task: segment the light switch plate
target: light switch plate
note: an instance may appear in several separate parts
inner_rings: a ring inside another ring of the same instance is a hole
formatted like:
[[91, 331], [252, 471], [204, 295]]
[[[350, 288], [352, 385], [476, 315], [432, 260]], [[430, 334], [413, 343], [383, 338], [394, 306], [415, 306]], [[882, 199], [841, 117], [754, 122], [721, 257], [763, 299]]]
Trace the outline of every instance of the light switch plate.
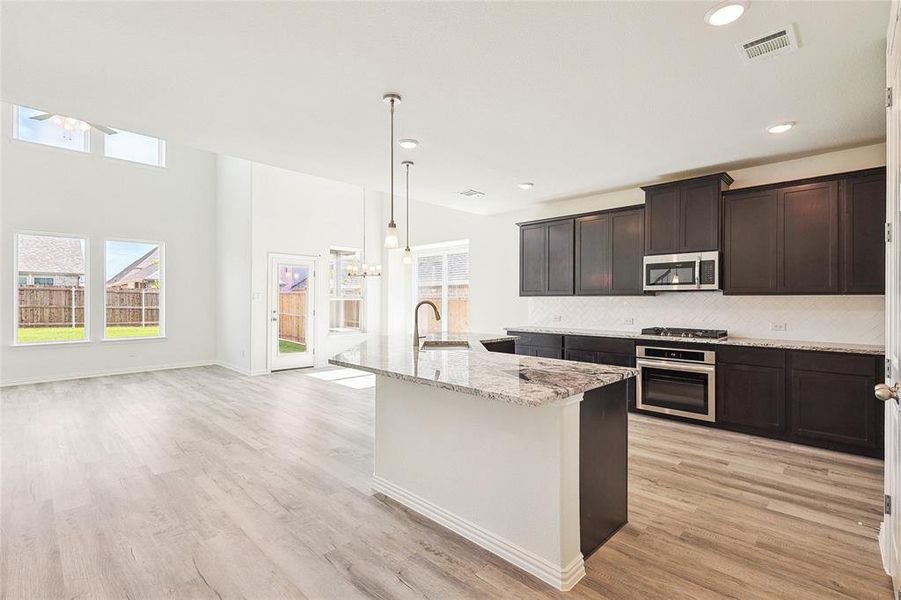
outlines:
[[771, 322], [770, 325], [770, 330], [775, 331], [786, 331], [787, 329], [787, 324], [785, 323], [779, 323]]
[[624, 324], [629, 325], [633, 325], [634, 323], [634, 318], [625, 318], [624, 320]]
[[552, 321], [555, 322], [561, 322], [562, 318], [562, 316], [560, 315], [553, 315], [552, 317]]

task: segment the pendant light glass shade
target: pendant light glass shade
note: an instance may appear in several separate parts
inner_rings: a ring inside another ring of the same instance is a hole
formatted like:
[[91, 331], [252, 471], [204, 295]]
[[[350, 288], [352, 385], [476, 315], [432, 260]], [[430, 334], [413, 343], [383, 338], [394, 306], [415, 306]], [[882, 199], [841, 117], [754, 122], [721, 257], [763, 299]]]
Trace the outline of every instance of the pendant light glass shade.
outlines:
[[412, 264], [413, 258], [411, 250], [408, 246], [404, 252], [402, 262], [403, 260], [403, 264], [409, 265]]
[[395, 249], [399, 247], [399, 242], [396, 224], [392, 220], [389, 224], [387, 229], [384, 244], [385, 249]]

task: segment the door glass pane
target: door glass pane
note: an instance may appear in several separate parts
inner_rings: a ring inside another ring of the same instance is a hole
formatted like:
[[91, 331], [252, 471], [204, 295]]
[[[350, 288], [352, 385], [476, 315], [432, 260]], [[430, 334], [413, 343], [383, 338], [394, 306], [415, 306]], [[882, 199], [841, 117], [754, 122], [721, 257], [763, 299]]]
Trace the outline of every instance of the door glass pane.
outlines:
[[305, 352], [307, 348], [307, 311], [309, 268], [304, 265], [296, 265], [278, 264], [279, 303], [279, 337], [278, 350], [280, 354], [287, 354], [301, 352]]

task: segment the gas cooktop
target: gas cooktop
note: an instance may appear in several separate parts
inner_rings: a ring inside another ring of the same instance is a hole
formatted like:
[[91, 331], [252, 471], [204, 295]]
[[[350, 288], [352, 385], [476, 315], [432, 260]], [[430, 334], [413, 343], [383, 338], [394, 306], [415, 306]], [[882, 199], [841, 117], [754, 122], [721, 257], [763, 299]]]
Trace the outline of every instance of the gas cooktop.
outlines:
[[722, 339], [727, 337], [727, 330], [681, 328], [651, 327], [649, 328], [643, 328], [640, 332], [644, 335], [650, 335], [672, 337], [692, 338], [715, 339]]

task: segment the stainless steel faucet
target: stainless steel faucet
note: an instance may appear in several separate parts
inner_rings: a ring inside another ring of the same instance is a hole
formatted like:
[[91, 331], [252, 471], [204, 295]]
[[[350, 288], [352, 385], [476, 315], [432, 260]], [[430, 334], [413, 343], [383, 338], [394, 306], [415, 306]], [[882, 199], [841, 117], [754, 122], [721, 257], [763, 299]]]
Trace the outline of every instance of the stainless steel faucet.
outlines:
[[436, 304], [429, 300], [423, 300], [416, 304], [414, 311], [414, 331], [413, 336], [414, 346], [418, 347], [420, 339], [426, 336], [420, 336], [419, 333], [418, 312], [420, 307], [425, 304], [431, 306], [434, 312], [435, 319], [440, 322], [441, 318], [440, 313]]

